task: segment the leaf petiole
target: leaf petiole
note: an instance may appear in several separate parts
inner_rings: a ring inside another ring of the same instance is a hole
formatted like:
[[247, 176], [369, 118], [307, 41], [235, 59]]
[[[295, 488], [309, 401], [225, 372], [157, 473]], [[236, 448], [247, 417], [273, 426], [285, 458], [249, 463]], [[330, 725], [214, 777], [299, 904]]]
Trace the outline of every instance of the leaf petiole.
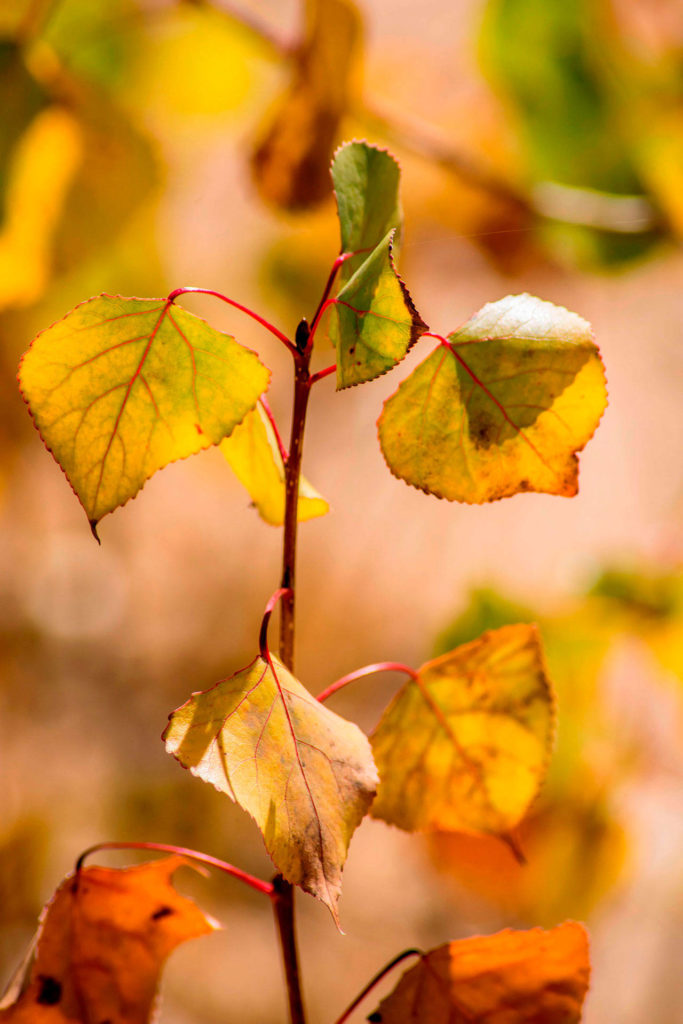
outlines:
[[317, 696], [318, 702], [324, 702], [331, 696], [351, 682], [368, 675], [384, 671], [400, 672], [406, 674], [417, 681], [418, 674], [415, 670], [401, 663], [393, 662], [383, 662], [381, 663], [374, 663], [353, 671], [332, 683]]
[[281, 437], [274, 415], [268, 402], [263, 394], [259, 399], [259, 403], [269, 421], [274, 433], [278, 447], [283, 462], [285, 465], [288, 459], [288, 454]]
[[259, 638], [259, 650], [262, 659], [269, 664], [272, 669], [272, 664], [267, 639], [268, 626], [272, 612], [279, 601], [284, 598], [292, 596], [292, 589], [288, 587], [282, 587], [275, 591], [268, 601], [265, 608], [260, 629]]
[[226, 862], [207, 854], [187, 848], [169, 844], [151, 842], [119, 841], [111, 841], [96, 844], [86, 849], [78, 858], [75, 865], [75, 873], [79, 872], [87, 858], [94, 853], [105, 850], [112, 850], [135, 849], [153, 851], [179, 855], [214, 868], [240, 880], [255, 890], [274, 899], [274, 888], [272, 883], [260, 879]]
[[198, 287], [183, 287], [174, 290], [168, 296], [167, 301], [173, 304], [178, 297], [187, 294], [203, 294], [215, 297], [249, 316], [275, 336], [296, 356], [297, 351], [285, 334], [267, 320], [254, 311], [217, 291]]
[[[367, 984], [351, 1003], [344, 1012], [335, 1022], [335, 1024], [345, 1024], [353, 1011], [382, 979], [395, 967], [404, 960], [411, 956], [424, 957], [424, 952], [416, 948], [412, 948], [404, 951], [395, 957], [378, 972]], [[369, 1020], [373, 1020], [370, 1016]]]
[[330, 375], [336, 372], [337, 364], [335, 363], [311, 375], [309, 382], [310, 386]]

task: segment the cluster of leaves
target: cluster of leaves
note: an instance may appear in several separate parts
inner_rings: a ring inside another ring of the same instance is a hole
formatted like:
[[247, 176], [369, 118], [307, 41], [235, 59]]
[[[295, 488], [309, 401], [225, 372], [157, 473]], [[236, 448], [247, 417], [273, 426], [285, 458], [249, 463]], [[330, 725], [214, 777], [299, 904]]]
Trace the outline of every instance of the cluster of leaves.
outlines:
[[[518, 623], [488, 632], [415, 670], [402, 666], [409, 677], [369, 738], [322, 703], [337, 687], [334, 683], [317, 701], [267, 647], [268, 608], [255, 661], [174, 711], [164, 736], [167, 748], [185, 767], [235, 800], [254, 817], [280, 875], [325, 902], [336, 920], [342, 871], [351, 836], [367, 813], [410, 831], [439, 829], [500, 836], [514, 846], [513, 831], [528, 809], [544, 778], [552, 740], [554, 708], [536, 628]], [[292, 352], [298, 377], [308, 389], [336, 368], [308, 373], [313, 344], [323, 324], [335, 344], [337, 389], [368, 382], [394, 368], [423, 335], [438, 343], [386, 402], [379, 423], [380, 444], [391, 472], [417, 488], [450, 500], [484, 502], [531, 490], [570, 496], [577, 491], [578, 453], [591, 437], [606, 404], [604, 370], [588, 324], [577, 315], [526, 295], [489, 304], [448, 336], [429, 332], [396, 268], [394, 246], [401, 229], [398, 165], [388, 153], [363, 143], [349, 143], [337, 153], [332, 170], [341, 228], [341, 251], [311, 325], [292, 342], [260, 316], [213, 292], [263, 324]], [[219, 444], [267, 522], [282, 522], [287, 455], [265, 397], [271, 374], [253, 352], [178, 306], [175, 299], [191, 289], [179, 289], [163, 300], [100, 296], [83, 303], [37, 337], [21, 363], [20, 386], [42, 438], [66, 474], [95, 531], [101, 518], [134, 497], [150, 476], [171, 461]], [[544, 1020], [578, 1020], [583, 981], [568, 994], [573, 1010], [553, 1005]], [[301, 483], [298, 510], [301, 517], [325, 513], [326, 502]], [[381, 1020], [405, 1019], [386, 1006]], [[453, 1006], [464, 999], [458, 980]]]

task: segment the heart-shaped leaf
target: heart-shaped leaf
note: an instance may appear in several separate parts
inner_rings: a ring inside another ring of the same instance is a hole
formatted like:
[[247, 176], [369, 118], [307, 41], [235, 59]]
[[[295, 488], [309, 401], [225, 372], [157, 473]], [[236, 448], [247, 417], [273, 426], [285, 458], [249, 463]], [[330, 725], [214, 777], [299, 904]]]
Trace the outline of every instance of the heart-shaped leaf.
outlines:
[[35, 339], [20, 365], [20, 385], [42, 438], [66, 474], [93, 527], [106, 514], [135, 496], [152, 474], [169, 463], [219, 443], [241, 421], [267, 387], [270, 374], [254, 353], [168, 300], [127, 298], [104, 295], [85, 301]]
[[606, 389], [603, 366], [588, 323], [575, 314], [525, 294], [488, 304], [421, 363], [386, 402], [378, 424], [381, 447], [391, 473], [418, 488], [446, 499], [480, 504], [529, 490], [573, 497], [578, 491], [578, 461], [576, 455], [592, 436], [606, 406]]
[[371, 811], [372, 815], [409, 831], [434, 829], [507, 835], [526, 813], [545, 776], [552, 741], [553, 702], [536, 626], [519, 624], [488, 632], [478, 639], [423, 665], [396, 695], [370, 737], [381, 785]]
[[164, 736], [167, 748], [185, 768], [228, 795], [250, 813], [262, 831], [269, 854], [285, 879], [300, 886], [326, 904], [336, 920], [342, 868], [351, 837], [367, 811], [376, 790], [377, 778], [369, 743], [358, 727], [323, 707], [275, 657], [269, 663], [260, 657], [244, 669], [205, 692], [198, 693], [172, 714]]

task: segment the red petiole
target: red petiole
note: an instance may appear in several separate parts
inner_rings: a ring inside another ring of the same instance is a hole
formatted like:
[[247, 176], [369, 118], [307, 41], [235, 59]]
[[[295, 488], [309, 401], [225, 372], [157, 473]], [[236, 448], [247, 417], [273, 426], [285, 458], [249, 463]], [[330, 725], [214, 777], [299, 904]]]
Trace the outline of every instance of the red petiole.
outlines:
[[254, 311], [217, 291], [198, 287], [185, 287], [176, 289], [169, 294], [167, 301], [173, 303], [179, 297], [186, 294], [203, 294], [215, 297], [246, 314], [260, 324], [283, 343], [295, 355], [297, 351], [285, 334], [267, 320]]
[[404, 960], [411, 956], [416, 956], [421, 957], [425, 954], [419, 949], [408, 949], [397, 956], [381, 969], [368, 983], [337, 1020], [334, 1024], [345, 1024], [351, 1014], [362, 1001], [383, 978], [395, 967]]
[[371, 674], [386, 671], [398, 672], [406, 674], [412, 678], [417, 680], [418, 674], [415, 670], [401, 663], [386, 661], [388, 662], [376, 663], [365, 666], [346, 675], [331, 684], [318, 695], [317, 700], [322, 703], [335, 693], [353, 681]]
[[217, 869], [241, 881], [260, 893], [273, 898], [274, 890], [272, 883], [261, 880], [222, 860], [194, 850], [174, 845], [161, 843], [112, 841], [100, 843], [92, 846], [85, 850], [79, 857], [75, 866], [76, 873], [80, 871], [87, 857], [99, 851], [110, 850], [135, 849], [176, 854]]

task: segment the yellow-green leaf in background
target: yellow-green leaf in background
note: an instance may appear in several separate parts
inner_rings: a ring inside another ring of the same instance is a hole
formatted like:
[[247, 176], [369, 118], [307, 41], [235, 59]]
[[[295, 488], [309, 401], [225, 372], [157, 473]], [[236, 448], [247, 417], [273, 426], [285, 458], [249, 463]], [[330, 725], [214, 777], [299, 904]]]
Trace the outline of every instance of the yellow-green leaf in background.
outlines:
[[412, 301], [410, 294], [395, 270], [392, 255], [392, 239], [395, 232], [391, 231], [361, 265], [338, 294], [331, 309], [328, 329], [337, 351], [337, 390], [376, 378], [394, 367], [427, 329]]
[[360, 13], [352, 0], [308, 0], [305, 4], [306, 28], [304, 40], [294, 55], [294, 68], [292, 81], [252, 158], [252, 169], [257, 186], [266, 200], [291, 211], [308, 208], [326, 198], [331, 189], [329, 165], [338, 136], [340, 123], [349, 105], [352, 96], [362, 28]]
[[152, 474], [169, 463], [221, 442], [253, 407], [269, 383], [269, 373], [255, 354], [195, 316], [164, 299], [142, 299], [103, 295], [81, 303], [61, 320], [38, 335], [21, 361], [19, 378], [22, 391], [43, 440], [64, 471], [94, 527], [103, 516], [135, 496]]
[[[260, 405], [256, 406], [220, 445], [220, 449], [236, 475], [248, 492], [261, 518], [270, 525], [279, 526], [284, 524], [285, 495], [285, 470], [283, 460], [272, 425]], [[325, 515], [329, 510], [328, 503], [305, 478], [301, 476], [299, 486], [298, 509], [298, 520], [301, 522]]]
[[553, 696], [545, 672], [539, 635], [533, 625], [512, 625], [486, 633], [478, 639], [423, 665], [393, 699], [370, 738], [380, 777], [380, 787], [371, 814], [408, 831], [436, 829], [505, 835], [523, 818], [545, 777], [553, 733]]
[[578, 460], [576, 455], [593, 435], [607, 403], [604, 369], [588, 323], [574, 313], [525, 294], [487, 304], [459, 330], [451, 334], [399, 387], [386, 402], [378, 424], [381, 449], [392, 473], [415, 487], [444, 498], [470, 503], [483, 503], [530, 490], [571, 497], [578, 491]]
[[404, 974], [391, 994], [381, 1002], [378, 1011], [367, 1019], [385, 1024], [476, 1024], [579, 1024], [590, 977], [590, 965], [587, 934], [581, 924], [570, 921], [548, 931], [537, 928], [526, 931], [506, 930], [490, 936], [479, 936], [452, 942], [432, 950], [420, 958], [418, 963]]
[[0, 232], [0, 309], [30, 305], [42, 295], [52, 269], [54, 237], [63, 214], [65, 200], [83, 157], [83, 136], [79, 123], [70, 112], [58, 106], [49, 106], [36, 116], [14, 150], [7, 181], [5, 215]]
[[291, 883], [297, 884], [326, 904], [337, 921], [337, 904], [341, 887], [341, 872], [351, 837], [366, 813], [376, 790], [377, 778], [369, 743], [358, 727], [323, 707], [275, 657], [270, 664], [259, 657], [244, 669], [205, 692], [194, 694], [187, 703], [172, 713], [164, 737], [167, 749], [186, 768], [232, 798], [253, 816], [263, 834], [267, 849], [279, 872]]
[[44, 91], [26, 66], [21, 46], [13, 39], [0, 37], [0, 95], [4, 98], [3, 113], [0, 123], [0, 221], [4, 213], [6, 180], [8, 168], [14, 147], [26, 130], [30, 123], [47, 101]]

